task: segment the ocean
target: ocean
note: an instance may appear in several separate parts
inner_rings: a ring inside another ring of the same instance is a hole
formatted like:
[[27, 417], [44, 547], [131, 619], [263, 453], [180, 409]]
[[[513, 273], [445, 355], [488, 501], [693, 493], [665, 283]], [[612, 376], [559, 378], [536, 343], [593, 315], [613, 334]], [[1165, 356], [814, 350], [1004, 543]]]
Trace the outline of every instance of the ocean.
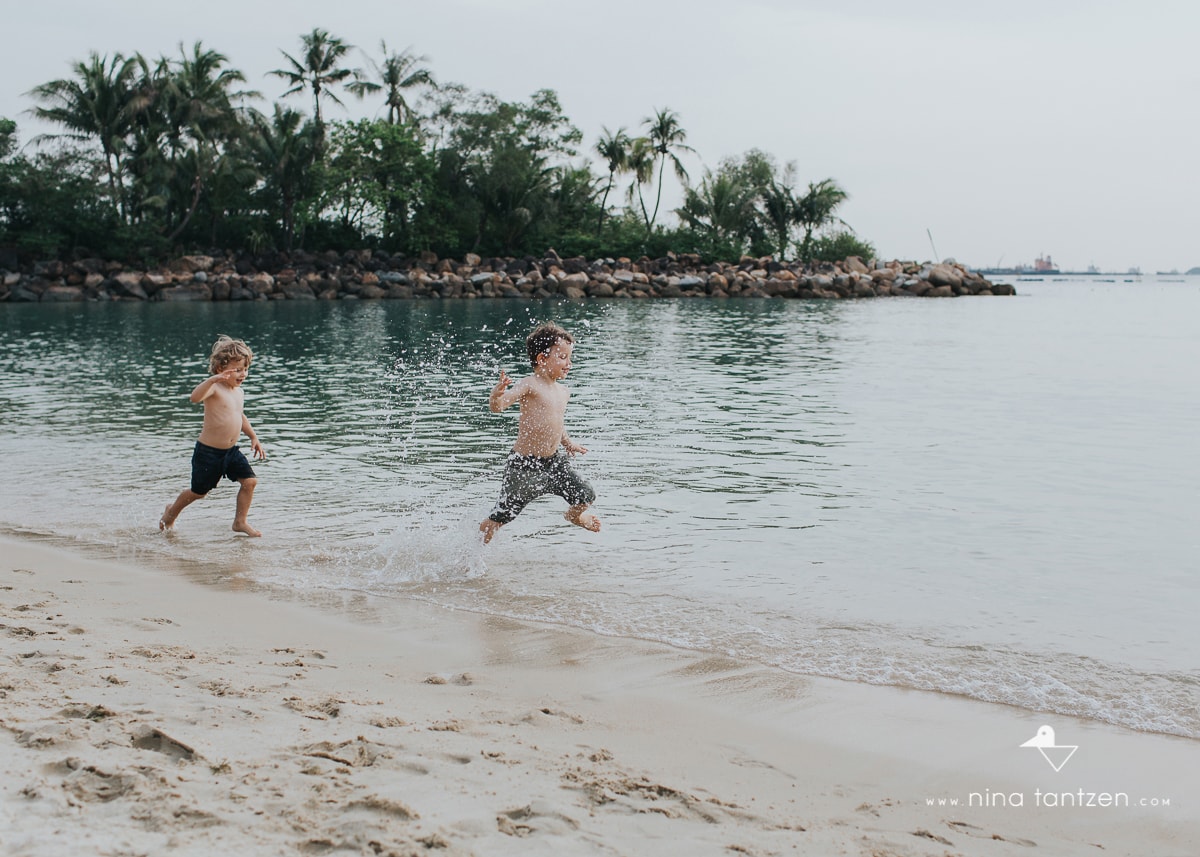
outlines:
[[[332, 302], [26, 305], [0, 306], [0, 536], [41, 539], [94, 556], [153, 565], [209, 584], [261, 588], [374, 620], [400, 599], [730, 655], [797, 673], [951, 694], [1200, 739], [1200, 461], [1194, 428], [1200, 424], [1200, 278], [1052, 278], [1015, 281], [1017, 297], [814, 302], [769, 300]], [[500, 370], [525, 375], [524, 335], [540, 320], [556, 320], [577, 337], [567, 428], [590, 451], [575, 464], [597, 490], [598, 535], [567, 524], [558, 497], [536, 500], [486, 548], [476, 530], [495, 500], [517, 413], [490, 414], [486, 397]], [[202, 416], [187, 394], [206, 375], [208, 349], [221, 332], [246, 339], [256, 354], [246, 386], [246, 411], [268, 451], [249, 519], [265, 536], [250, 540], [230, 533], [236, 487], [225, 483], [183, 513], [169, 537], [156, 529], [161, 510], [188, 483], [190, 455]]]

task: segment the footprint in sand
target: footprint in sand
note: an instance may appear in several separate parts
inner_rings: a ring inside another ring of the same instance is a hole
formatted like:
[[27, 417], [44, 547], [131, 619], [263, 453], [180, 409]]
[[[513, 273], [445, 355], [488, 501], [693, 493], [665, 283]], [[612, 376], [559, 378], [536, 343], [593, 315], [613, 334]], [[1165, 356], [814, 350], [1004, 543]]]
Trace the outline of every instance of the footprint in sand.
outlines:
[[1037, 843], [1031, 840], [1019, 838], [1010, 838], [994, 833], [988, 833], [983, 829], [965, 822], [951, 821], [945, 823], [956, 832], [972, 837], [1010, 843], [1024, 847], [1036, 847]]
[[196, 750], [153, 727], [142, 727], [134, 733], [131, 744], [134, 748], [154, 751], [165, 755], [172, 759], [190, 761], [197, 757]]
[[919, 829], [912, 832], [912, 835], [916, 837], [928, 839], [943, 845], [953, 845], [952, 841], [924, 829]]
[[449, 676], [438, 674], [431, 675], [424, 679], [423, 683], [434, 685], [440, 685], [453, 684], [461, 686], [471, 686], [474, 682], [473, 677], [469, 674], [464, 672], [453, 676]]
[[[546, 801], [539, 800], [525, 806], [497, 813], [496, 819], [499, 831], [510, 836], [525, 837], [542, 828], [551, 833], [568, 834], [579, 829], [579, 822], [562, 812]], [[537, 821], [537, 826], [532, 822]]]
[[[119, 772], [109, 773], [93, 766], [78, 767], [63, 779], [63, 787], [69, 794], [80, 800], [90, 802], [109, 802], [134, 790], [138, 781], [136, 776]], [[71, 759], [66, 762], [68, 768], [78, 764], [78, 760]]]

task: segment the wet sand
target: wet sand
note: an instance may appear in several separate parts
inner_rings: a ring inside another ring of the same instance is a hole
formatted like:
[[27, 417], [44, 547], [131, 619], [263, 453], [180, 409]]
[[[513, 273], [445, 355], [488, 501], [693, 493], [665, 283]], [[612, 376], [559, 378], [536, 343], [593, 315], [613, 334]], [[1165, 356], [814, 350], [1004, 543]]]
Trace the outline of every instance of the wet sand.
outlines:
[[[340, 612], [276, 595], [197, 584], [174, 572], [81, 557], [34, 541], [0, 541], [0, 852], [9, 855], [106, 854], [421, 854], [938, 855], [1192, 855], [1200, 851], [1200, 743], [933, 694], [807, 678], [717, 656], [411, 604]], [[1059, 772], [1024, 742], [1049, 722], [1062, 744], [1079, 747]]]

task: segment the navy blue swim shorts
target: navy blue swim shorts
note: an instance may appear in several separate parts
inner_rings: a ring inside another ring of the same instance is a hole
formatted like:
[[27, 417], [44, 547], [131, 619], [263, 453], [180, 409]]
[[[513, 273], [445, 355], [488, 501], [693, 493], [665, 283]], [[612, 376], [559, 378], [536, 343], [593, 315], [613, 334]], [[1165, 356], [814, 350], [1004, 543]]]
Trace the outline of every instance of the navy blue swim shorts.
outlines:
[[228, 449], [219, 449], [197, 442], [192, 457], [191, 492], [204, 496], [217, 485], [222, 476], [236, 482], [248, 478], [255, 478], [256, 475], [248, 460], [236, 445]]

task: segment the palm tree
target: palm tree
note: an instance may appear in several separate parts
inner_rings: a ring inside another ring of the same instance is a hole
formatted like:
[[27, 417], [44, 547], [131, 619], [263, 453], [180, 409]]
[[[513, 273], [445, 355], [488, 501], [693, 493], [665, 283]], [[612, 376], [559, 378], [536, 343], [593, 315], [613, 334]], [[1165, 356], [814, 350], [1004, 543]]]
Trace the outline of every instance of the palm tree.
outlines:
[[313, 32], [301, 36], [303, 52], [300, 61], [285, 52], [281, 51], [290, 64], [289, 68], [273, 70], [269, 74], [285, 79], [291, 86], [283, 96], [300, 93], [307, 89], [312, 91], [315, 127], [320, 139], [323, 135], [324, 125], [321, 110], [322, 99], [327, 98], [340, 105], [345, 106], [330, 87], [361, 76], [357, 70], [339, 66], [353, 46], [319, 28], [314, 28]]
[[250, 141], [253, 157], [264, 180], [264, 191], [271, 201], [278, 204], [286, 250], [291, 250], [295, 234], [297, 207], [303, 198], [318, 144], [318, 133], [315, 124], [305, 124], [302, 113], [275, 104], [273, 118], [256, 115]]
[[596, 144], [594, 150], [606, 163], [609, 171], [608, 183], [604, 191], [598, 225], [598, 231], [602, 228], [604, 219], [607, 209], [606, 205], [608, 196], [614, 184], [616, 174], [629, 170], [630, 152], [633, 141], [626, 133], [623, 127], [614, 132], [610, 132], [606, 127], [602, 127], [602, 135]]
[[643, 218], [647, 226], [647, 236], [649, 236], [652, 226], [652, 221], [646, 209], [642, 187], [653, 179], [656, 152], [649, 138], [645, 137], [638, 137], [632, 141], [629, 150], [627, 165], [627, 170], [635, 177], [627, 192], [627, 202], [632, 208], [635, 192], [642, 212]]
[[828, 178], [816, 183], [809, 182], [807, 193], [796, 200], [794, 222], [803, 228], [805, 233], [800, 247], [800, 258], [806, 262], [811, 261], [811, 246], [813, 234], [820, 229], [835, 223], [845, 223], [833, 213], [848, 197], [847, 192], [837, 185], [834, 179]]
[[431, 70], [417, 64], [428, 62], [428, 56], [414, 56], [408, 48], [400, 52], [389, 52], [385, 41], [381, 40], [380, 46], [384, 59], [382, 65], [377, 64], [371, 58], [367, 58], [378, 81], [359, 79], [347, 85], [347, 89], [359, 97], [382, 90], [386, 92], [387, 120], [389, 124], [402, 124], [413, 119], [413, 113], [404, 96], [404, 91], [419, 86], [437, 87]]
[[110, 193], [123, 218], [126, 213], [124, 194], [124, 158], [135, 114], [145, 105], [136, 95], [135, 81], [141, 58], [113, 54], [111, 58], [91, 52], [87, 61], [73, 65], [74, 77], [51, 81], [34, 88], [28, 94], [44, 104], [30, 111], [39, 119], [63, 126], [67, 132], [56, 135], [39, 135], [34, 142], [57, 138], [80, 140], [96, 139], [100, 146]]
[[246, 81], [241, 71], [227, 67], [228, 57], [216, 51], [204, 49], [201, 42], [196, 41], [189, 56], [180, 44], [180, 59], [174, 63], [163, 62], [157, 75], [158, 105], [166, 143], [167, 175], [176, 188], [191, 197], [187, 204], [175, 193], [167, 210], [168, 219], [187, 206], [180, 221], [168, 237], [171, 241], [186, 228], [196, 210], [203, 192], [210, 186], [230, 141], [242, 131], [242, 123], [235, 102], [251, 97], [257, 97], [259, 93], [232, 91], [236, 85]]
[[652, 227], [660, 207], [664, 172], [667, 160], [672, 161], [676, 175], [681, 181], [686, 182], [688, 177], [685, 169], [676, 152], [695, 152], [692, 148], [685, 144], [686, 132], [679, 124], [679, 115], [665, 107], [657, 111], [653, 117], [646, 118], [643, 122], [649, 129], [649, 139], [659, 161], [657, 197], [654, 212], [648, 224], [648, 232]]
[[236, 92], [232, 88], [247, 81], [242, 72], [227, 66], [228, 59], [224, 54], [204, 48], [199, 40], [193, 46], [191, 55], [186, 54], [180, 43], [180, 59], [171, 70], [165, 82], [164, 109], [170, 120], [170, 133], [177, 138], [186, 133], [195, 139], [211, 139], [227, 131], [237, 123], [236, 102], [249, 98], [259, 97], [261, 93], [248, 91]]
[[769, 184], [759, 190], [759, 195], [761, 200], [763, 220], [767, 230], [774, 235], [776, 250], [780, 260], [785, 258], [791, 235], [791, 227], [796, 223], [797, 201], [794, 191], [789, 182], [772, 179]]
[[744, 250], [746, 241], [757, 228], [755, 203], [757, 190], [732, 170], [720, 170], [715, 174], [708, 170], [698, 189], [687, 187], [683, 207], [677, 210], [680, 218], [691, 227], [701, 229], [712, 237], [715, 250], [729, 249], [740, 254]]

